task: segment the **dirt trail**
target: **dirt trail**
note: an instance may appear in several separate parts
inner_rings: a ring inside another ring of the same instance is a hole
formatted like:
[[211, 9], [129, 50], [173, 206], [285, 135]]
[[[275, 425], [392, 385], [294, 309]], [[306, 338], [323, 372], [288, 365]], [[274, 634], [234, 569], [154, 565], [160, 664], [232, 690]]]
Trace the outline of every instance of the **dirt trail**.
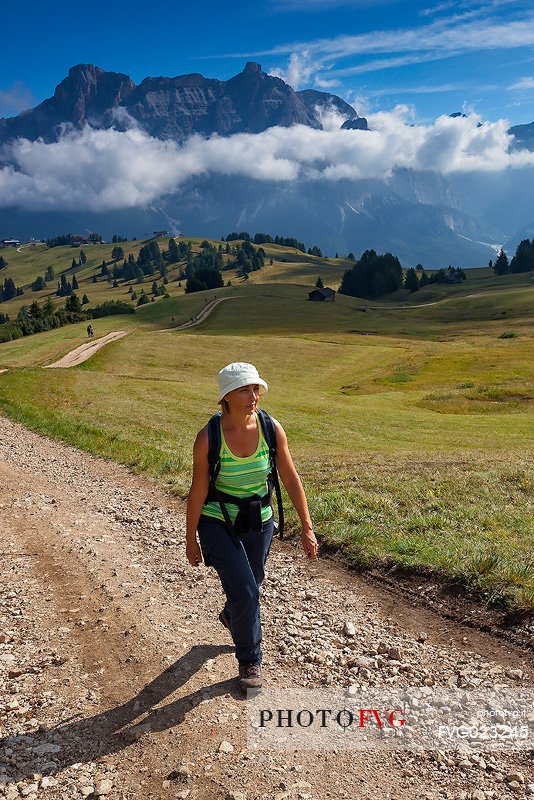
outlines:
[[43, 368], [66, 368], [75, 366], [87, 360], [91, 357], [103, 347], [113, 341], [115, 341], [127, 335], [127, 331], [116, 331], [108, 334], [98, 339], [86, 342], [68, 353], [57, 361]]
[[454, 295], [450, 297], [442, 298], [438, 300], [429, 302], [409, 305], [370, 306], [367, 306], [368, 310], [405, 310], [431, 306], [440, 305], [444, 303], [462, 299], [476, 298], [490, 294], [494, 294], [494, 292], [488, 291], [465, 295]]
[[[185, 560], [183, 504], [150, 480], [133, 475], [125, 468], [39, 436], [0, 416], [0, 496], [2, 575], [0, 588], [0, 797], [71, 798], [106, 796], [110, 798], [217, 800], [324, 800], [443, 798], [483, 800], [531, 796], [526, 755], [494, 753], [471, 763], [458, 753], [392, 752], [251, 750], [247, 746], [245, 721], [246, 703], [235, 688], [235, 660], [229, 634], [216, 620], [223, 598], [213, 570], [189, 567]], [[530, 655], [490, 637], [477, 633], [368, 586], [365, 581], [323, 560], [309, 564], [291, 543], [273, 543], [264, 590], [264, 671], [267, 686], [319, 688], [358, 685], [363, 689], [398, 685], [499, 684], [514, 687], [532, 685]], [[350, 636], [343, 632], [346, 621], [355, 626]]]
[[192, 318], [188, 321], [180, 325], [178, 325], [172, 328], [162, 329], [161, 332], [165, 332], [171, 330], [180, 330], [196, 326], [205, 320], [211, 313], [217, 305], [224, 301], [238, 299], [239, 295], [231, 297], [219, 298], [208, 302], [198, 315]]

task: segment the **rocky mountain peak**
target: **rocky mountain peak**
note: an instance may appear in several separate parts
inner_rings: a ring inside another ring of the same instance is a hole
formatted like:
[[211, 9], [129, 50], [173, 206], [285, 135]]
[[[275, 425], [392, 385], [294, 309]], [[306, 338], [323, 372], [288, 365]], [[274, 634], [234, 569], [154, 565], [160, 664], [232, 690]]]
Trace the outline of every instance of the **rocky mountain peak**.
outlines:
[[68, 72], [68, 78], [76, 79], [79, 78], [88, 78], [91, 76], [95, 77], [105, 72], [104, 70], [91, 64], [81, 63], [71, 67]]
[[56, 87], [54, 98], [59, 102], [68, 104], [81, 98], [98, 98], [97, 103], [102, 109], [118, 105], [133, 91], [135, 85], [129, 76], [121, 73], [109, 72], [90, 64], [79, 64], [69, 69], [67, 77]]
[[297, 92], [281, 79], [265, 73], [258, 62], [246, 62], [243, 71], [226, 81], [207, 78], [196, 73], [174, 77], [146, 77], [137, 87], [128, 75], [104, 70], [92, 64], [79, 64], [72, 67], [56, 89], [54, 95], [35, 108], [11, 119], [0, 120], [0, 143], [20, 137], [53, 141], [59, 138], [64, 123], [81, 130], [85, 125], [104, 129], [127, 124], [131, 118], [152, 137], [182, 141], [192, 134], [228, 136], [240, 132], [258, 133], [274, 126], [289, 127], [297, 123], [321, 130], [322, 111], [332, 108], [349, 120], [358, 117], [353, 108], [337, 96], [313, 90]]

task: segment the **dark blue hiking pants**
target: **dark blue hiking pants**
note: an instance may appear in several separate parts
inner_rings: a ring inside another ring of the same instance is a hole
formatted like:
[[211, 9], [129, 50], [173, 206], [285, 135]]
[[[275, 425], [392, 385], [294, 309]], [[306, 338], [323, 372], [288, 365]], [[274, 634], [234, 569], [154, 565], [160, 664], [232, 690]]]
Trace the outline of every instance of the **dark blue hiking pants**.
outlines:
[[224, 610], [229, 620], [236, 651], [236, 657], [240, 664], [260, 664], [262, 657], [261, 647], [262, 633], [260, 617], [259, 590], [264, 578], [264, 569], [273, 536], [274, 521], [273, 517], [262, 525], [262, 532], [247, 531], [241, 534], [240, 543], [238, 549], [228, 532], [224, 522], [201, 514], [198, 526], [198, 533], [205, 564], [214, 568], [219, 575], [226, 598]]

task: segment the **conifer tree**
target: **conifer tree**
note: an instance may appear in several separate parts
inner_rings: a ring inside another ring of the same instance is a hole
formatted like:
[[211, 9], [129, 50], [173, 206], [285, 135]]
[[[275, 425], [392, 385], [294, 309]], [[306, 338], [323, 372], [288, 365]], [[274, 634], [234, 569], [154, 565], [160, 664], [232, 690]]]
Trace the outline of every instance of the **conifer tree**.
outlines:
[[82, 309], [82, 304], [78, 295], [72, 293], [67, 299], [65, 303], [65, 310], [69, 312], [76, 313], [80, 313]]
[[171, 264], [179, 261], [180, 259], [178, 246], [174, 238], [170, 238], [168, 245], [168, 259]]
[[55, 309], [51, 296], [48, 296], [45, 300], [42, 308], [44, 317], [49, 316], [53, 314]]
[[527, 239], [521, 241], [516, 250], [516, 252], [510, 263], [510, 272], [515, 273], [529, 272], [534, 270], [534, 237], [532, 242]]
[[404, 284], [404, 288], [412, 292], [416, 292], [419, 288], [419, 279], [415, 269], [413, 268], [409, 268], [406, 273]]
[[507, 256], [502, 247], [498, 257], [496, 260], [493, 268], [495, 273], [498, 275], [503, 275], [509, 272], [510, 268]]
[[6, 278], [4, 281], [3, 288], [0, 294], [0, 301], [7, 301], [18, 295], [18, 290], [12, 278]]

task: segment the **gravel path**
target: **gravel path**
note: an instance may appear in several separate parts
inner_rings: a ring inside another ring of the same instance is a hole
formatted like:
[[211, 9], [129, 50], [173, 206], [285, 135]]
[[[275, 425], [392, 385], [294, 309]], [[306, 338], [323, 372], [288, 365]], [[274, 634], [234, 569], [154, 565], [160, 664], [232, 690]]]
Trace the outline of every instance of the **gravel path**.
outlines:
[[43, 368], [66, 368], [75, 366], [87, 360], [103, 347], [113, 341], [115, 341], [127, 335], [126, 331], [111, 332], [104, 336], [95, 340], [91, 339], [68, 353], [60, 359], [52, 364], [46, 366]]
[[237, 296], [221, 298], [209, 301], [199, 313], [199, 314], [192, 318], [186, 322], [168, 329], [161, 329], [160, 332], [165, 332], [171, 330], [179, 330], [193, 327], [201, 323], [209, 316], [216, 306], [222, 302], [229, 300], [237, 299], [241, 296]]
[[[534, 795], [533, 779], [525, 753], [490, 753], [470, 757], [450, 751], [383, 751], [253, 750], [246, 746], [246, 704], [235, 687], [235, 661], [229, 635], [216, 619], [223, 601], [218, 581], [210, 569], [189, 567], [185, 560], [183, 504], [150, 480], [132, 475], [126, 468], [39, 436], [0, 416], [0, 498], [2, 573], [0, 588], [0, 796], [16, 799], [105, 797], [142, 799], [239, 800], [407, 799], [497, 800]], [[267, 687], [359, 687], [364, 690], [391, 686], [532, 686], [532, 662], [525, 652], [392, 598], [324, 560], [309, 564], [292, 543], [274, 542], [264, 589], [264, 673]]]

